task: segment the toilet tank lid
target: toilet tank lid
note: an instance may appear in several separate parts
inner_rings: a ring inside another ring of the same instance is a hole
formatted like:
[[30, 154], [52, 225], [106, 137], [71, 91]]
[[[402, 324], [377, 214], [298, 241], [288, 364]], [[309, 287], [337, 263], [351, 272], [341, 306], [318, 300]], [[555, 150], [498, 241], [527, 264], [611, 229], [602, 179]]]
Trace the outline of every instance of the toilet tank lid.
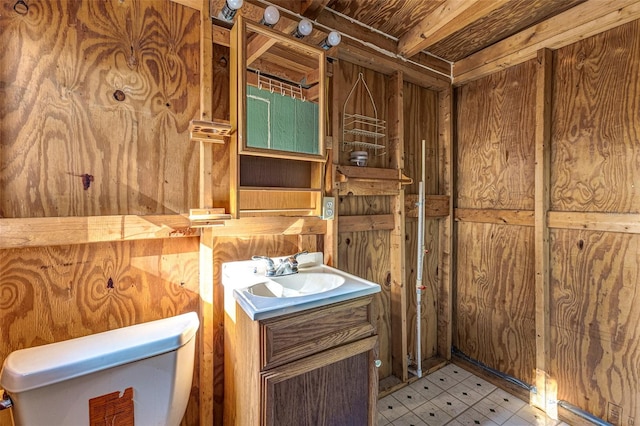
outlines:
[[11, 393], [23, 392], [124, 364], [172, 351], [188, 343], [194, 336], [199, 326], [198, 316], [195, 311], [177, 316], [121, 328], [73, 339], [15, 351], [6, 358], [0, 376], [0, 386]]

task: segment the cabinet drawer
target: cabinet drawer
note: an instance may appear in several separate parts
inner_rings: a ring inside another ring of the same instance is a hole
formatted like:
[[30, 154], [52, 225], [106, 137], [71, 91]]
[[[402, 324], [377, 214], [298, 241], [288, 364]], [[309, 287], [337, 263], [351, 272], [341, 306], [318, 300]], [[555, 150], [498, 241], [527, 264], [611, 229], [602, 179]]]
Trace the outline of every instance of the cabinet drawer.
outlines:
[[369, 336], [374, 335], [375, 331], [371, 321], [370, 308], [372, 297], [368, 296], [328, 307], [324, 307], [283, 317], [260, 321], [260, 334], [262, 351], [261, 356], [261, 369], [265, 370], [292, 361]]

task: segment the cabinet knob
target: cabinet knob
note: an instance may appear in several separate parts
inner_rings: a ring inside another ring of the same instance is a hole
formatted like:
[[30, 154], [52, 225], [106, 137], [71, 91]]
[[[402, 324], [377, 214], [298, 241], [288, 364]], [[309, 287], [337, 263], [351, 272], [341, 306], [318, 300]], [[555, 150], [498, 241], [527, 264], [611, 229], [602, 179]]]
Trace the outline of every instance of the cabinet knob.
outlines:
[[378, 359], [376, 359], [374, 363], [374, 364], [376, 368], [380, 368], [382, 365], [382, 361]]

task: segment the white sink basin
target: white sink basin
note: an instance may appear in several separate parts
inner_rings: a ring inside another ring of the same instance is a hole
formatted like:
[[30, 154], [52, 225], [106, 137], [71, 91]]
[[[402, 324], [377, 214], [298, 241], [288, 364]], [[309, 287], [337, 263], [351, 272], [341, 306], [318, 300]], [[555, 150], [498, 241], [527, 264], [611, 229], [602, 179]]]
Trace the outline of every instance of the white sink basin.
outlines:
[[295, 274], [276, 277], [269, 277], [269, 281], [257, 284], [247, 288], [247, 292], [255, 296], [264, 297], [298, 297], [321, 293], [332, 290], [344, 284], [345, 278], [336, 274], [329, 273], [307, 272], [300, 272]]
[[[323, 264], [322, 253], [316, 252], [298, 256], [299, 272], [291, 275], [272, 277], [265, 277], [266, 262], [259, 260], [250, 260], [224, 263], [222, 267], [222, 282], [225, 289], [225, 312], [234, 319], [236, 302], [251, 319], [260, 320], [335, 303], [380, 292], [380, 285]], [[281, 258], [272, 259], [277, 263]]]

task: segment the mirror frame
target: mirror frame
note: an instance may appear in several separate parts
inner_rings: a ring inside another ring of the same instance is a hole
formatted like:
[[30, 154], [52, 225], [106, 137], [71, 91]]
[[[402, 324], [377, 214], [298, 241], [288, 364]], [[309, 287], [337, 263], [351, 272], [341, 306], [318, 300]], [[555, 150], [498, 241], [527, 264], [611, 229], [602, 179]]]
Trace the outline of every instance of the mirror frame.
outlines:
[[[232, 95], [231, 116], [231, 121], [238, 123], [236, 128], [238, 153], [241, 154], [312, 161], [325, 161], [325, 109], [326, 71], [325, 52], [321, 48], [305, 44], [288, 35], [282, 34], [267, 27], [253, 22], [239, 15], [231, 33], [231, 62], [230, 91]], [[247, 35], [250, 31], [274, 40], [278, 43], [301, 52], [306, 55], [318, 55], [318, 61], [318, 112], [318, 154], [301, 153], [290, 151], [253, 147], [247, 145], [247, 122], [246, 115], [247, 109], [246, 86], [247, 82], [246, 71]], [[235, 87], [235, 96], [233, 96]]]

